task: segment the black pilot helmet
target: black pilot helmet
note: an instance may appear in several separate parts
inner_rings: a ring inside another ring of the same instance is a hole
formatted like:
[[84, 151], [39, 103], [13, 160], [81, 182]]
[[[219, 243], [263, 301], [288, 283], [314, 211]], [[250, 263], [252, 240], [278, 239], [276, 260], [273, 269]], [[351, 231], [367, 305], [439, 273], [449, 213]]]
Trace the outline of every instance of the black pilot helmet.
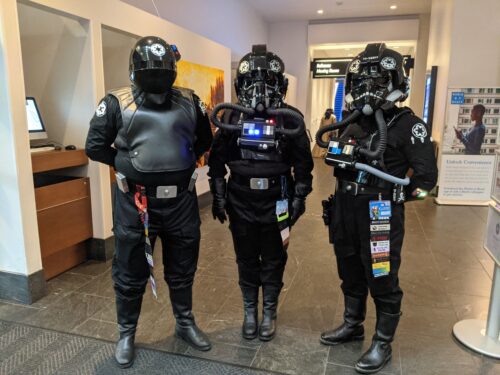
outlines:
[[280, 108], [287, 93], [288, 83], [288, 79], [284, 76], [285, 66], [281, 58], [275, 54], [267, 51], [266, 45], [253, 45], [251, 53], [246, 54], [239, 62], [235, 81], [235, 87], [238, 98], [240, 102], [243, 106], [262, 111], [266, 108]]
[[397, 52], [386, 47], [385, 43], [373, 43], [366, 46], [365, 50], [358, 55], [350, 62], [347, 68], [345, 87], [345, 100], [347, 108], [352, 111], [356, 109], [360, 111], [365, 115], [371, 115], [379, 108], [386, 110], [394, 106], [395, 102], [402, 102], [407, 98], [409, 89], [409, 81], [404, 70], [404, 65], [403, 56]]
[[176, 62], [181, 58], [175, 46], [169, 44], [159, 37], [153, 36], [147, 36], [138, 40], [131, 52], [129, 62], [129, 71], [131, 80], [137, 88], [148, 93], [159, 94], [164, 93], [171, 89], [176, 78], [177, 72]]

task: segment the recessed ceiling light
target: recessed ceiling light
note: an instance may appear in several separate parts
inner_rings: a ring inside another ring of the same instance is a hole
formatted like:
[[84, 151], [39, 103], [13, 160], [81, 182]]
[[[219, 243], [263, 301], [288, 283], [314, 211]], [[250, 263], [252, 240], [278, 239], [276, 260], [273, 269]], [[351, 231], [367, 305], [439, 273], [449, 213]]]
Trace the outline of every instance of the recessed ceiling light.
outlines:
[[320, 9], [318, 10], [317, 11], [318, 14], [323, 14], [324, 12], [324, 10], [322, 9]]
[[390, 9], [393, 10], [397, 9], [397, 5], [392, 5], [391, 4]]

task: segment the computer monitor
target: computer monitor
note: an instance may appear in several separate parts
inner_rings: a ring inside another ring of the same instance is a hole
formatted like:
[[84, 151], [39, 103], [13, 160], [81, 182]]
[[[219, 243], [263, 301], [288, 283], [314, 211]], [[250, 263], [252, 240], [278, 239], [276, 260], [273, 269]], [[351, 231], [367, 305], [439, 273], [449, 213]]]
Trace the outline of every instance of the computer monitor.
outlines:
[[26, 97], [26, 107], [28, 127], [30, 138], [30, 140], [45, 139], [47, 138], [47, 135], [44, 124], [37, 105], [36, 100], [32, 97]]

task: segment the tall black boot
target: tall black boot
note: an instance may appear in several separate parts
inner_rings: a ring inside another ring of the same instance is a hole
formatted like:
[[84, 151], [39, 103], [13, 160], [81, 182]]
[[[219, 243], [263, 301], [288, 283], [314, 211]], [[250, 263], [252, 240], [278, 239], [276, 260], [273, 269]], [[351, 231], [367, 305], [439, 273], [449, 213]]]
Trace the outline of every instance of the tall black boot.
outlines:
[[257, 288], [241, 287], [243, 297], [244, 313], [244, 319], [242, 329], [242, 334], [243, 338], [250, 340], [256, 338], [258, 333], [258, 299], [259, 289]]
[[278, 299], [280, 292], [280, 288], [267, 286], [263, 286], [263, 315], [262, 320], [260, 324], [259, 331], [259, 339], [262, 341], [269, 341], [273, 339], [275, 335], [276, 331], [277, 308], [278, 304]]
[[142, 296], [134, 299], [128, 299], [116, 296], [116, 300], [117, 320], [119, 332], [119, 339], [116, 346], [115, 354], [115, 358], [119, 367], [123, 368], [127, 368], [133, 365], [135, 354], [135, 349], [134, 345], [136, 329], [139, 316], [142, 304]]
[[381, 370], [392, 357], [392, 349], [390, 344], [393, 340], [399, 321], [401, 313], [395, 314], [386, 313], [381, 311], [377, 311], [377, 316], [376, 331], [373, 337], [371, 346], [358, 361], [355, 366], [356, 371], [363, 374], [368, 374], [375, 373]]
[[322, 333], [320, 339], [320, 343], [327, 345], [335, 345], [352, 341], [360, 340], [364, 340], [364, 329], [363, 324], [366, 314], [366, 296], [362, 297], [353, 297], [344, 295], [345, 306], [344, 317], [344, 322], [338, 327], [333, 330]]
[[170, 289], [170, 297], [176, 322], [175, 332], [175, 336], [182, 339], [195, 349], [202, 351], [207, 351], [211, 349], [211, 344], [207, 336], [196, 326], [192, 310], [192, 287], [180, 289]]

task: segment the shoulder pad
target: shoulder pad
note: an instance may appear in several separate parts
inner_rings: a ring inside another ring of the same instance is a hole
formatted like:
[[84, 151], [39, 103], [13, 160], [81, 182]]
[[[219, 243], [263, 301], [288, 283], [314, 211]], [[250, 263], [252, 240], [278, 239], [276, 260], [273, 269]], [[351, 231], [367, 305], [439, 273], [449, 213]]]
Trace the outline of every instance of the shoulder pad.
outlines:
[[124, 87], [115, 89], [109, 91], [108, 94], [114, 97], [118, 100], [120, 107], [122, 111], [131, 105], [134, 101], [134, 97], [132, 88], [129, 86]]
[[187, 99], [191, 100], [192, 102], [193, 98], [194, 90], [187, 88], [180, 87], [174, 86], [172, 89], [174, 92], [182, 96]]

